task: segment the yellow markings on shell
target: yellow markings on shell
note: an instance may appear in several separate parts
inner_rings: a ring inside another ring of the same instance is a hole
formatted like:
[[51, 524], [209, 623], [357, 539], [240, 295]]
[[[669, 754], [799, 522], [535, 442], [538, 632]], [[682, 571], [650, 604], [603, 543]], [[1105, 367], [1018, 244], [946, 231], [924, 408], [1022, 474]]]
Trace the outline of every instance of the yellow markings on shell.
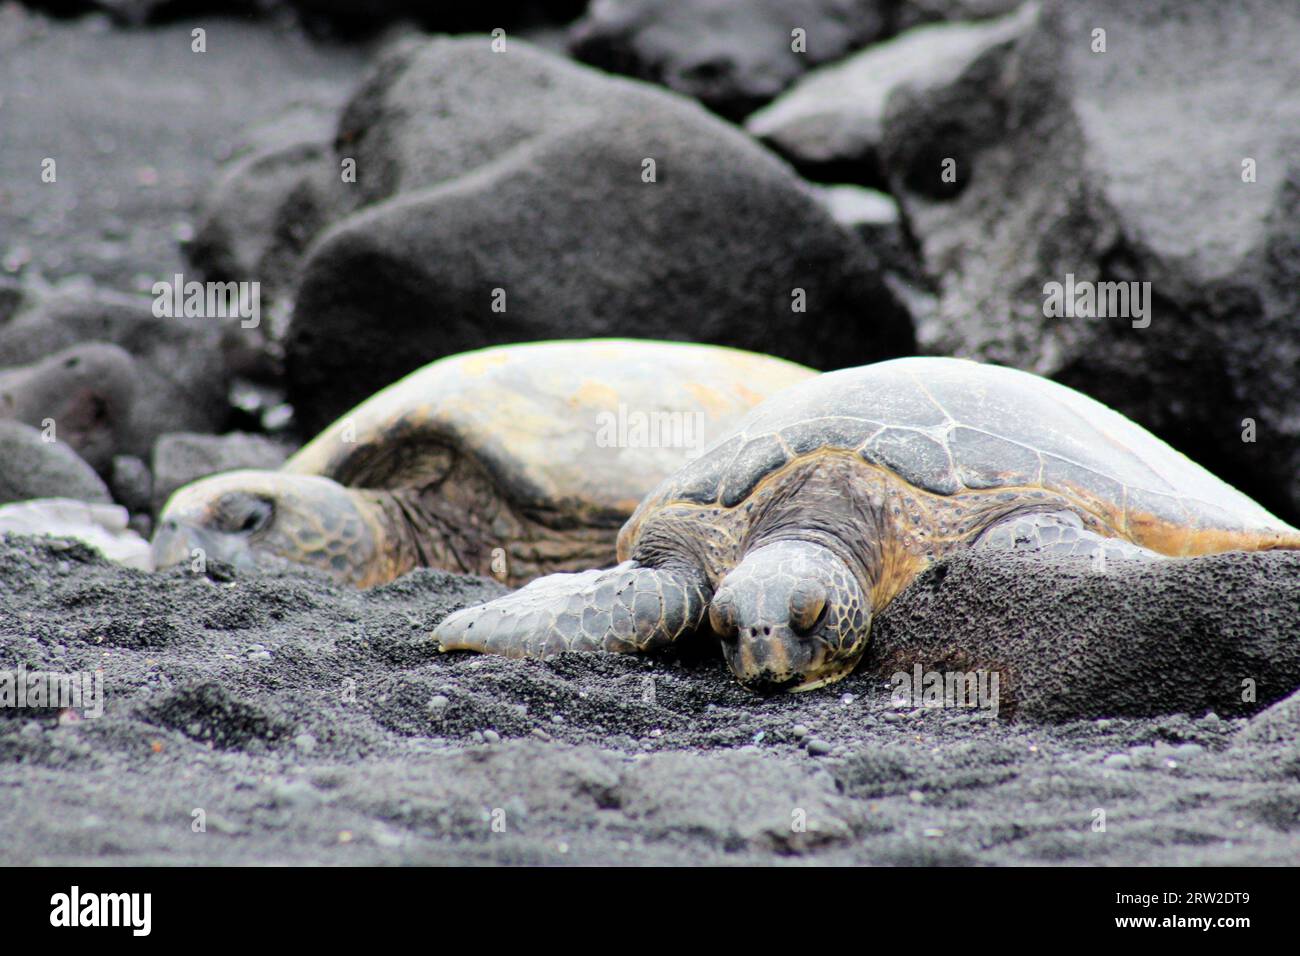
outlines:
[[[734, 400], [722, 394], [715, 388], [699, 382], [685, 382], [682, 387], [690, 394], [706, 413], [713, 417], [718, 417], [732, 410], [735, 404]], [[741, 397], [742, 401], [751, 405], [757, 404], [764, 396], [754, 392], [738, 382], [733, 385], [734, 392]]]
[[511, 362], [513, 357], [510, 348], [498, 349], [494, 348], [457, 356], [456, 364], [459, 372], [467, 377], [481, 377]]
[[618, 391], [613, 387], [605, 383], [587, 380], [579, 385], [570, 395], [568, 401], [571, 406], [578, 407], [610, 408], [618, 404], [620, 397]]

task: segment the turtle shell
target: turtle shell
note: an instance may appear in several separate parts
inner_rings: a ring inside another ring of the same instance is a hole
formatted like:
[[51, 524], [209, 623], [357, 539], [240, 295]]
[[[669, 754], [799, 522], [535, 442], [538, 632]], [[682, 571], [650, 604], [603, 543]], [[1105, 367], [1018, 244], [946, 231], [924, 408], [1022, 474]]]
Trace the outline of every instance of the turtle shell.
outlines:
[[730, 432], [654, 491], [628, 525], [634, 528], [646, 512], [675, 501], [736, 507], [766, 478], [795, 458], [828, 450], [852, 452], [866, 464], [884, 467], [917, 488], [942, 497], [1004, 488], [1044, 489], [1067, 496], [1110, 522], [1116, 530], [1165, 553], [1191, 553], [1225, 548], [1195, 546], [1195, 534], [1228, 531], [1260, 536], [1295, 535], [1294, 529], [1138, 425], [1093, 399], [1052, 381], [1015, 369], [950, 358], [912, 357], [828, 373], [798, 385], [755, 408]]
[[323, 475], [351, 487], [390, 489], [428, 486], [449, 471], [456, 456], [472, 456], [512, 504], [539, 512], [611, 517], [616, 527], [636, 506], [646, 492], [763, 399], [817, 373], [790, 362], [743, 351], [706, 345], [611, 339], [547, 342], [495, 347], [437, 360], [382, 390], [331, 425], [287, 462], [284, 472]]

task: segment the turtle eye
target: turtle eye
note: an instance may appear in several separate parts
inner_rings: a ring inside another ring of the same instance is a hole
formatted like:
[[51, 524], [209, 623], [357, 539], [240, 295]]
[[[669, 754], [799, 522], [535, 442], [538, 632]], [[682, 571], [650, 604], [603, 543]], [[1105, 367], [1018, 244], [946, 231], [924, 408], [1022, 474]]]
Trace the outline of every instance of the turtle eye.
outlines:
[[224, 497], [219, 506], [221, 528], [228, 533], [251, 535], [265, 528], [269, 523], [274, 512], [273, 504], [267, 499], [257, 496], [245, 494], [237, 494]]
[[711, 627], [718, 636], [727, 639], [735, 638], [737, 631], [734, 606], [729, 597], [715, 597], [709, 606], [709, 619]]
[[827, 603], [827, 594], [825, 589], [814, 585], [802, 584], [793, 591], [790, 602], [790, 627], [798, 634], [808, 634], [820, 624], [825, 615]]

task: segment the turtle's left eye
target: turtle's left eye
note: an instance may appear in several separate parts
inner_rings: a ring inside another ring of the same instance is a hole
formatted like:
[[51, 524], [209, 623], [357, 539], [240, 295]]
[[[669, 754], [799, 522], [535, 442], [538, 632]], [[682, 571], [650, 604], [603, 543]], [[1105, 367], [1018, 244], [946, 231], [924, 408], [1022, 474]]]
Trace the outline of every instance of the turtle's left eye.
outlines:
[[790, 626], [797, 634], [806, 635], [812, 632], [824, 619], [828, 602], [828, 596], [825, 588], [806, 581], [795, 589], [790, 598]]
[[715, 633], [725, 640], [733, 640], [737, 635], [737, 626], [734, 605], [729, 595], [720, 594], [715, 596], [709, 606], [708, 613], [710, 625]]
[[221, 501], [220, 510], [222, 529], [228, 533], [251, 535], [263, 529], [269, 524], [274, 512], [272, 502], [254, 495], [240, 494], [228, 496]]

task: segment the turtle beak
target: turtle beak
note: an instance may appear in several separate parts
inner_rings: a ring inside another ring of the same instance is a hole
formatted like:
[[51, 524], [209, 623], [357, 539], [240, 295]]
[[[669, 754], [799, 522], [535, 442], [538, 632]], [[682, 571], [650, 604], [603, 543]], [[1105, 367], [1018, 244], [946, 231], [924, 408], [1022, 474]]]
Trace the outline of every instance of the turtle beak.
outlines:
[[739, 683], [747, 689], [760, 694], [770, 694], [797, 688], [807, 681], [809, 675], [817, 672], [826, 649], [820, 641], [799, 636], [788, 625], [737, 628], [732, 637], [723, 640], [724, 655]]
[[200, 557], [205, 561], [216, 560], [240, 568], [252, 568], [257, 562], [241, 536], [220, 533], [186, 522], [175, 519], [166, 519], [160, 523], [152, 541], [151, 548], [155, 569], [160, 570], [179, 565], [185, 565]]

